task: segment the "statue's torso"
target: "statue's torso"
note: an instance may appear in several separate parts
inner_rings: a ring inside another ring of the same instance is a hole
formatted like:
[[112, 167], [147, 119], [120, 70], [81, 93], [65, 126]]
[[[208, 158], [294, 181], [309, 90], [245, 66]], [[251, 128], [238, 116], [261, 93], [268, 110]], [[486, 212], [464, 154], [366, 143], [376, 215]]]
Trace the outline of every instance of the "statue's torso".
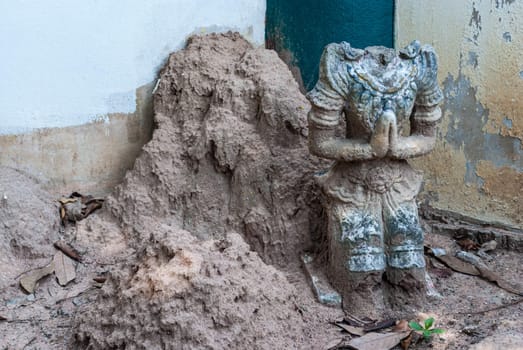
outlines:
[[347, 123], [347, 138], [368, 136], [372, 133], [376, 121], [386, 108], [394, 111], [400, 128], [404, 121], [409, 119], [413, 109], [417, 90], [416, 80], [417, 76], [417, 65], [411, 60], [401, 59], [394, 50], [380, 47], [370, 47], [358, 60], [347, 60], [343, 62], [346, 73], [346, 89], [347, 89], [345, 114]]
[[[400, 51], [383, 47], [369, 47], [364, 50], [351, 48], [348, 43], [343, 42], [339, 44], [331, 44], [326, 47], [320, 66], [320, 75], [319, 80], [314, 89], [308, 93], [308, 97], [312, 104], [326, 111], [343, 111], [347, 122], [347, 138], [367, 138], [372, 134], [376, 122], [386, 108], [395, 112], [399, 133], [402, 125], [408, 122], [415, 105], [428, 106], [437, 105], [443, 97], [436, 80], [437, 65], [435, 55], [430, 47], [420, 48], [419, 43], [414, 43]], [[312, 122], [319, 127], [332, 127], [337, 124], [339, 120], [323, 119], [316, 117]]]

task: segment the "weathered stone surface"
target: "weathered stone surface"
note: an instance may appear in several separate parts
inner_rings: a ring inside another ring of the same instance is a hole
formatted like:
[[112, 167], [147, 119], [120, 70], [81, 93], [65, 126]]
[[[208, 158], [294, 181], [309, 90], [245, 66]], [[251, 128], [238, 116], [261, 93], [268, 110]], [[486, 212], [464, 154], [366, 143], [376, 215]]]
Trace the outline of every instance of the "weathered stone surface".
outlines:
[[327, 278], [321, 268], [310, 254], [304, 254], [302, 257], [302, 261], [306, 272], [309, 278], [313, 290], [318, 301], [326, 305], [340, 307], [342, 302], [340, 294], [332, 288], [332, 287], [329, 283]]
[[[415, 199], [420, 190], [422, 179], [421, 174], [411, 168], [406, 159], [425, 155], [434, 148], [436, 127], [441, 115], [438, 105], [444, 98], [437, 82], [437, 58], [433, 49], [415, 41], [399, 52], [383, 47], [369, 47], [363, 50], [353, 48], [346, 42], [327, 45], [321, 58], [319, 80], [315, 88], [307, 95], [313, 106], [309, 114], [309, 149], [317, 156], [335, 161], [331, 168], [317, 179], [323, 191], [325, 207], [328, 218], [327, 229], [329, 256], [329, 274], [334, 285], [344, 295], [344, 309], [354, 313], [369, 313], [369, 302], [375, 313], [389, 305], [394, 307], [408, 301], [421, 298], [425, 283], [423, 247], [423, 232], [420, 226]], [[346, 126], [345, 137], [339, 137], [341, 124]], [[379, 291], [382, 284], [392, 286], [384, 292]]]

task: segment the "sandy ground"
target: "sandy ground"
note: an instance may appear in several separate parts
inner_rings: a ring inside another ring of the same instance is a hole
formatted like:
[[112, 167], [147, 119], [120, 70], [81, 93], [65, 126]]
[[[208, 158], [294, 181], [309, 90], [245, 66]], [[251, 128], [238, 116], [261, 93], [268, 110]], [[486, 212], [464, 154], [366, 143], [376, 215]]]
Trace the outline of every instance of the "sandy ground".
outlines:
[[[317, 304], [300, 263], [300, 254], [321, 244], [321, 208], [313, 174], [329, 165], [310, 156], [307, 149], [306, 116], [309, 106], [287, 68], [273, 51], [254, 48], [236, 33], [190, 38], [186, 49], [171, 55], [161, 74], [154, 96], [156, 130], [150, 143], [145, 146], [133, 169], [107, 199], [103, 208], [84, 220], [61, 229], [56, 199], [62, 194], [46, 194], [34, 180], [12, 169], [0, 168], [0, 213], [0, 278], [0, 349], [325, 349], [335, 340], [351, 337], [330, 323], [344, 317], [342, 310]], [[442, 298], [429, 298], [419, 311], [435, 317], [437, 326], [446, 330], [445, 334], [410, 347], [414, 349], [496, 349], [487, 343], [505, 344], [503, 350], [521, 348], [522, 304], [512, 304], [519, 298], [480, 278], [452, 272], [437, 266], [428, 270]], [[53, 275], [43, 278], [32, 295], [24, 293], [18, 283], [21, 273], [47, 264], [56, 252], [52, 243], [61, 238], [76, 248], [83, 258], [76, 264], [76, 278], [66, 286], [60, 286]], [[508, 281], [518, 284], [522, 271], [523, 259], [520, 253], [496, 249], [486, 263]], [[449, 237], [428, 234], [427, 242], [451, 251], [458, 247]]]

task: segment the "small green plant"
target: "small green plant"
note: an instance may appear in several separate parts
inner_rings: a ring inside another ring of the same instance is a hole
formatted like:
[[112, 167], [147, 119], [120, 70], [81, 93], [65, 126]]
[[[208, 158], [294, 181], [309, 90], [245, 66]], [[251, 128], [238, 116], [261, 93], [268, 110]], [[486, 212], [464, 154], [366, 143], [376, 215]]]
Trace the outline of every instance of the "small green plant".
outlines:
[[443, 329], [437, 328], [432, 328], [432, 327], [434, 323], [434, 318], [432, 317], [427, 319], [426, 319], [422, 326], [419, 322], [412, 321], [408, 323], [409, 327], [415, 331], [420, 332], [426, 340], [430, 340], [431, 336], [435, 334], [441, 334], [445, 332]]

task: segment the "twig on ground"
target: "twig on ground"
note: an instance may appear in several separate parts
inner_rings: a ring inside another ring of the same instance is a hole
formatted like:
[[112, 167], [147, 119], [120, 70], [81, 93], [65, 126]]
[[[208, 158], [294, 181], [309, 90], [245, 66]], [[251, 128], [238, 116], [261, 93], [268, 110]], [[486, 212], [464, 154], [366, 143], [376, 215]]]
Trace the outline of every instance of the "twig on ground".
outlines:
[[37, 338], [35, 337], [33, 337], [30, 341], [23, 346], [23, 350], [24, 349], [33, 343]]
[[523, 302], [523, 298], [521, 298], [517, 300], [506, 304], [491, 308], [478, 311], [461, 312], [453, 313], [456, 315], [464, 315], [481, 314], [493, 311], [497, 311], [498, 310], [516, 305], [522, 302]]
[[61, 251], [66, 255], [72, 259], [77, 260], [75, 261], [81, 262], [82, 259], [79, 253], [72, 246], [67, 243], [63, 241], [59, 240], [60, 241], [57, 241], [53, 244], [55, 248]]
[[388, 319], [375, 323], [377, 324], [371, 324], [367, 326], [364, 327], [364, 331], [367, 332], [376, 331], [394, 326], [396, 324], [397, 320], [395, 319]]
[[70, 296], [56, 300], [55, 304], [58, 304], [62, 302], [67, 300], [72, 299], [81, 295], [89, 291], [98, 289], [97, 287], [93, 286], [79, 292], [71, 296]]

